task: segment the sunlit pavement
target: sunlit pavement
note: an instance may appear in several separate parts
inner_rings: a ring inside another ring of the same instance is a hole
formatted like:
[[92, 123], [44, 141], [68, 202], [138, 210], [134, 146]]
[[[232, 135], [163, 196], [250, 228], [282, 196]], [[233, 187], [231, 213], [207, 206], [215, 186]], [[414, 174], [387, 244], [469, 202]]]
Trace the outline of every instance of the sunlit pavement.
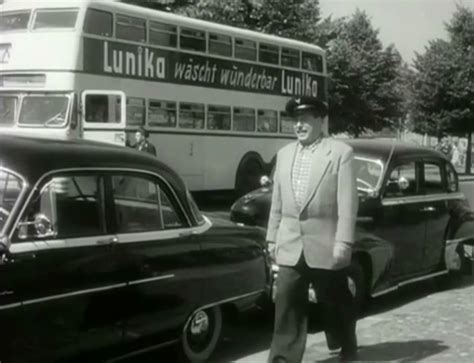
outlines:
[[[361, 361], [384, 361], [407, 362], [417, 361], [436, 362], [465, 362], [472, 361], [474, 357], [474, 281], [472, 277], [466, 276], [448, 290], [440, 291], [434, 282], [430, 281], [417, 284], [373, 301], [364, 317], [360, 319], [358, 325], [359, 353]], [[233, 332], [225, 338], [215, 359], [216, 362], [242, 362], [251, 363], [266, 362], [271, 336], [271, 324], [264, 320], [264, 317], [242, 319], [232, 327]], [[324, 336], [316, 324], [308, 338], [304, 362], [338, 362], [337, 355], [328, 353]], [[317, 310], [314, 314], [317, 320]]]

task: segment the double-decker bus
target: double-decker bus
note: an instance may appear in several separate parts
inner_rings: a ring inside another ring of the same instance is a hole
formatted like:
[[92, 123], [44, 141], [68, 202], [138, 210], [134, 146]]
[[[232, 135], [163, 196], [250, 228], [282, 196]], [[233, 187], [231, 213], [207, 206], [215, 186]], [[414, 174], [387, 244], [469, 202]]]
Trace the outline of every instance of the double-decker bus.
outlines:
[[257, 186], [259, 177], [268, 171], [277, 150], [293, 139], [293, 122], [283, 111], [289, 97], [308, 95], [326, 100], [327, 88], [325, 52], [317, 46], [251, 31], [194, 19], [113, 1], [52, 1], [5, 0], [0, 9], [0, 132], [25, 133], [61, 138], [84, 138], [125, 145], [133, 140], [133, 133], [142, 125], [149, 132], [151, 141], [157, 149], [158, 157], [178, 171], [192, 191], [225, 190], [247, 191]]

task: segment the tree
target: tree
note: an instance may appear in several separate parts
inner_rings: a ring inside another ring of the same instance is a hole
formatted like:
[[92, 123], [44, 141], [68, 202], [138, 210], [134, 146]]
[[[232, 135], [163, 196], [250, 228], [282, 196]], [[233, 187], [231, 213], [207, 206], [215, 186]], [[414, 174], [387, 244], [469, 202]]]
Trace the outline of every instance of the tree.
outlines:
[[474, 11], [458, 4], [455, 14], [446, 26], [449, 36], [447, 41], [439, 39], [430, 41], [424, 54], [417, 54], [415, 60], [416, 73], [412, 88], [413, 94], [412, 110], [416, 130], [439, 136], [443, 131], [459, 135], [467, 135], [468, 145], [466, 164], [466, 173], [470, 173], [472, 142], [472, 135], [474, 131]]
[[372, 26], [369, 18], [365, 12], [358, 10], [350, 18], [333, 21], [329, 18], [325, 19], [315, 30], [319, 33], [316, 37], [320, 45], [327, 48], [327, 60], [330, 79], [329, 91], [330, 119], [330, 132], [347, 132], [356, 137], [368, 130], [379, 131], [385, 127], [398, 127], [398, 119], [404, 115], [401, 107], [403, 95], [396, 86], [400, 76], [399, 71], [403, 61], [397, 50], [392, 45], [384, 49], [378, 37], [378, 32]]

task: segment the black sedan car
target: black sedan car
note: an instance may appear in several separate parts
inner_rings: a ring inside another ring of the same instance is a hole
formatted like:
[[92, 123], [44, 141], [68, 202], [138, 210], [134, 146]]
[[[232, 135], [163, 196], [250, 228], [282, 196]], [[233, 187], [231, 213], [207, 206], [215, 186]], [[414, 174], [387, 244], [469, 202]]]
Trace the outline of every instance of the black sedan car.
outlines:
[[229, 221], [211, 221], [200, 213], [180, 177], [154, 157], [128, 149], [91, 142], [42, 140], [27, 138], [0, 136], [0, 362], [46, 362], [81, 357], [81, 361], [94, 362], [172, 343], [179, 343], [182, 359], [199, 363], [210, 357], [220, 337], [224, 312], [252, 308], [269, 290], [270, 268], [261, 228], [237, 226]]
[[[452, 165], [442, 154], [430, 149], [391, 141], [358, 139], [345, 141], [354, 149], [359, 199], [359, 207], [356, 238], [351, 265], [349, 269], [350, 285], [360, 305], [369, 296], [374, 297], [389, 292], [409, 283], [432, 277], [446, 275], [451, 271], [459, 271], [467, 268], [470, 261], [466, 256], [472, 256], [472, 246], [474, 242], [474, 216], [464, 196], [459, 190], [458, 177]], [[270, 184], [239, 198], [231, 209], [231, 220], [242, 224], [266, 226], [270, 209], [272, 189]], [[310, 290], [310, 301], [316, 301], [314, 294]]]

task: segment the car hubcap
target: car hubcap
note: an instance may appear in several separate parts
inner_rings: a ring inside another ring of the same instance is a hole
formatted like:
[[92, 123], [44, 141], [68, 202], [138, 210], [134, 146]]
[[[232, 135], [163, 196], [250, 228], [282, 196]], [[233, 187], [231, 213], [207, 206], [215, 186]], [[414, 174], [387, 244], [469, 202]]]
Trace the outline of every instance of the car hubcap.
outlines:
[[191, 334], [194, 336], [198, 336], [207, 333], [207, 332], [209, 328], [209, 318], [207, 314], [203, 311], [198, 311], [194, 316], [191, 322], [190, 329]]

